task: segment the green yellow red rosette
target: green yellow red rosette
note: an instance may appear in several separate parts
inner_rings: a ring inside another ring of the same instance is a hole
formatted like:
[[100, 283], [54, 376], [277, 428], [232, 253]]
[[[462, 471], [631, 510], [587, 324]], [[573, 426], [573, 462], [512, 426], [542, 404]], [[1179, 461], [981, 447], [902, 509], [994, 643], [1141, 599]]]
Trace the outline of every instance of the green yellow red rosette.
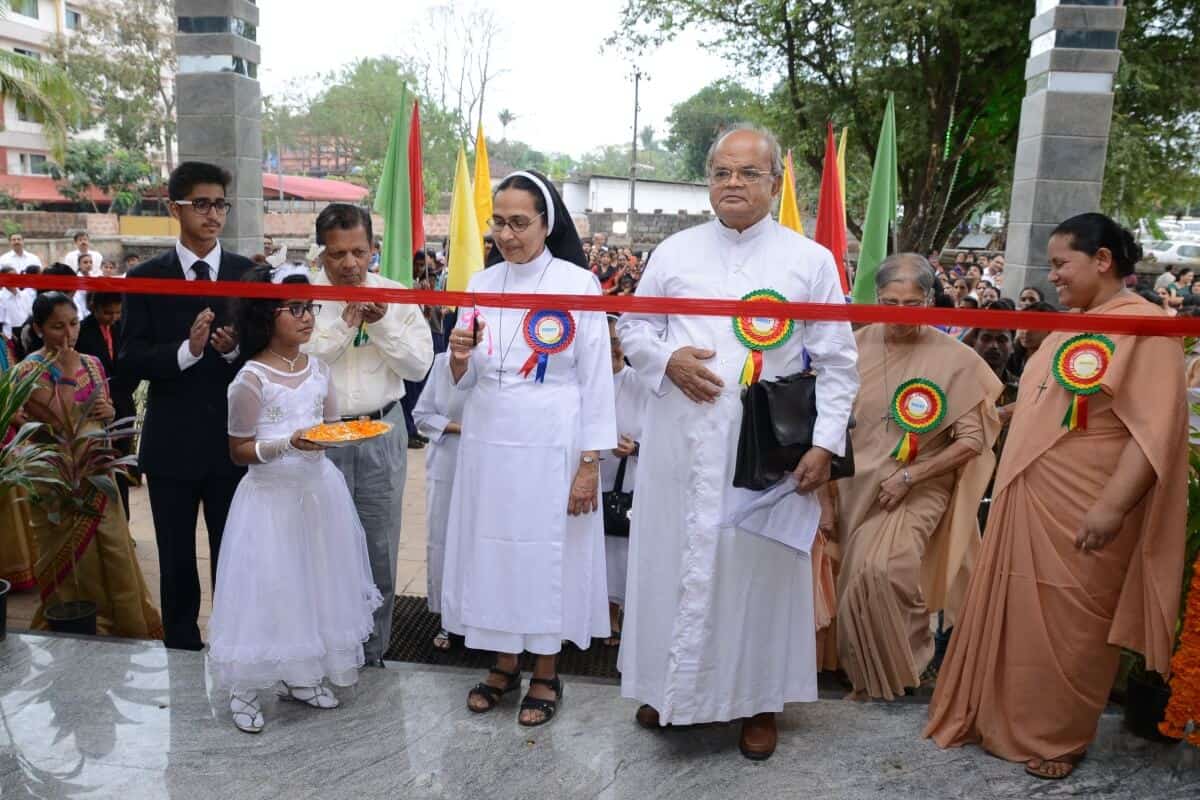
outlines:
[[946, 416], [946, 394], [934, 381], [923, 378], [915, 378], [900, 384], [894, 394], [890, 409], [891, 417], [902, 430], [903, 434], [890, 456], [904, 464], [911, 463], [918, 455], [918, 436], [935, 430]]
[[[763, 360], [762, 352], [782, 346], [794, 333], [794, 320], [780, 318], [741, 316], [733, 318], [733, 330], [739, 341], [750, 350], [741, 374], [741, 385], [751, 385], [761, 378]], [[742, 301], [752, 301], [786, 303], [786, 298], [778, 292], [768, 289], [760, 289], [748, 293], [741, 298]]]
[[1062, 423], [1068, 430], [1086, 430], [1088, 414], [1088, 397], [1101, 391], [1103, 379], [1107, 371], [1116, 348], [1114, 343], [1106, 336], [1098, 334], [1080, 334], [1069, 339], [1056, 351], [1052, 364], [1052, 372], [1057, 382], [1073, 396]]

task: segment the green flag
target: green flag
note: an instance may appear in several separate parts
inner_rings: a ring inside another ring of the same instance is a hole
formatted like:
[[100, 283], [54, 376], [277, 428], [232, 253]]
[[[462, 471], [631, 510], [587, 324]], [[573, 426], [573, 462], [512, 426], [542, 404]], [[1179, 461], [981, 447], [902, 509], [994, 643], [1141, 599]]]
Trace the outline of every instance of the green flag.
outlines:
[[852, 294], [853, 302], [857, 304], [872, 304], [876, 301], [875, 278], [878, 267], [888, 254], [890, 235], [897, 218], [898, 194], [898, 164], [896, 142], [894, 95], [889, 94], [874, 164], [870, 192], [862, 234], [859, 257]]
[[413, 239], [409, 153], [409, 138], [414, 99], [408, 88], [404, 86], [394, 115], [388, 148], [375, 197], [374, 210], [383, 217], [385, 230], [381, 251], [380, 275], [410, 287], [412, 282]]

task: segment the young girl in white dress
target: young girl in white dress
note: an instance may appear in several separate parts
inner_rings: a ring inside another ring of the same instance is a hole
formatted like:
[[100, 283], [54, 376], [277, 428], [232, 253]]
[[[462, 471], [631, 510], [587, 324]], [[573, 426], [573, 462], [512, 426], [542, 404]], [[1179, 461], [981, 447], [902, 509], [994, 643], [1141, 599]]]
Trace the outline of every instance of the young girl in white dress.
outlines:
[[[280, 697], [321, 709], [337, 708], [339, 702], [323, 681], [339, 686], [353, 685], [364, 662], [363, 643], [373, 631], [372, 611], [383, 602], [371, 576], [364, 533], [344, 479], [318, 446], [300, 439], [304, 429], [338, 418], [327, 366], [299, 352], [312, 335], [316, 305], [310, 302], [254, 299], [242, 301], [236, 316], [240, 347], [250, 358], [230, 386], [228, 431], [232, 461], [250, 467], [235, 493], [224, 534], [209, 629], [209, 668], [216, 686], [231, 692], [230, 708], [235, 726], [253, 734], [265, 726], [258, 690], [271, 689]], [[304, 268], [255, 268], [248, 281], [308, 284]]]

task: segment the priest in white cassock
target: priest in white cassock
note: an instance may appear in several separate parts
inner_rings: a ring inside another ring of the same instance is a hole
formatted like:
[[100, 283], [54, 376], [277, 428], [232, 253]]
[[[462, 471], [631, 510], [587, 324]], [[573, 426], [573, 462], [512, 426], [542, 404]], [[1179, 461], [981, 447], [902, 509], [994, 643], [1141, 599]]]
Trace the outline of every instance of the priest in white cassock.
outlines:
[[[625, 617], [619, 661], [623, 695], [643, 701], [636, 718], [645, 728], [743, 719], [740, 750], [748, 759], [768, 759], [778, 740], [774, 716], [787, 702], [817, 700], [812, 568], [808, 553], [821, 514], [813, 490], [828, 482], [832, 456], [844, 454], [846, 428], [857, 386], [855, 341], [848, 323], [787, 321], [629, 313], [617, 325], [626, 356], [653, 389], [645, 424], [631, 537]], [[783, 168], [778, 142], [768, 131], [739, 125], [716, 139], [707, 159], [710, 199], [718, 219], [672, 236], [655, 251], [638, 288], [638, 296], [733, 299], [774, 298], [797, 302], [845, 302], [830, 252], [770, 218], [771, 202], [781, 189]], [[806, 350], [817, 378], [817, 420], [813, 444], [787, 482], [773, 489], [787, 514], [769, 513], [769, 525], [752, 532], [734, 524], [740, 509], [766, 499], [759, 493], [731, 487], [742, 413], [742, 381], [776, 378], [803, 371]]]
[[[450, 373], [456, 389], [467, 393], [447, 529], [442, 595], [443, 626], [465, 637], [467, 648], [496, 651], [498, 660], [486, 679], [468, 692], [468, 708], [478, 714], [493, 709], [506, 694], [521, 688], [518, 655], [527, 650], [537, 656], [529, 690], [521, 704], [520, 725], [542, 725], [554, 716], [562, 691], [555, 663], [564, 638], [582, 648], [609, 634], [602, 516], [599, 512], [599, 452], [618, 446], [608, 328], [604, 313], [556, 309], [505, 309], [481, 306], [464, 312], [450, 338]], [[546, 178], [533, 172], [518, 172], [505, 178], [496, 189], [491, 227], [500, 262], [473, 277], [467, 291], [493, 293], [600, 295], [599, 283], [587, 268], [578, 234], [560, 197]]]

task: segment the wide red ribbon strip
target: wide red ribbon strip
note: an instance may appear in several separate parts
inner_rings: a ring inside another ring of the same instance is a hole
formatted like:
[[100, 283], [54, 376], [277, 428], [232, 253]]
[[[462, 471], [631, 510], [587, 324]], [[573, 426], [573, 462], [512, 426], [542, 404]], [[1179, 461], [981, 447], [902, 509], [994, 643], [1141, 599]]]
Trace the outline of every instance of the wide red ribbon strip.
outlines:
[[[105, 278], [8, 274], [0, 276], [0, 287], [135, 294], [329, 300], [471, 307], [475, 306], [512, 308], [727, 317], [762, 315], [762, 304], [753, 301], [625, 296], [450, 292], [440, 291], [228, 281], [206, 282], [155, 279]], [[810, 321], [848, 321], [854, 323], [926, 324], [995, 329], [1018, 329], [1179, 337], [1200, 335], [1200, 319], [1032, 312], [897, 307], [832, 303], [781, 303], [771, 305], [771, 317]]]

